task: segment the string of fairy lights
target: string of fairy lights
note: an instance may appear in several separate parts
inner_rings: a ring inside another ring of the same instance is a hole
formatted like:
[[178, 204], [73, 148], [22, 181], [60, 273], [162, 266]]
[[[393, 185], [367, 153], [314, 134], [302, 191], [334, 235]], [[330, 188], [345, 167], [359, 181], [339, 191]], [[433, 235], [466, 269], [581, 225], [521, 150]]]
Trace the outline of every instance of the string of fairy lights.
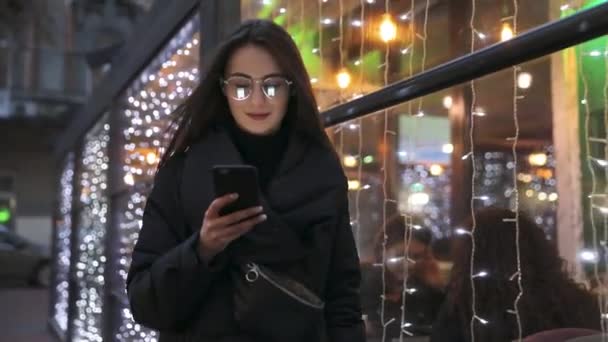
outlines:
[[[382, 228], [383, 232], [382, 245], [382, 260], [381, 264], [382, 282], [382, 290], [380, 308], [380, 322], [382, 326], [382, 342], [386, 341], [387, 333], [387, 327], [396, 320], [394, 317], [387, 320], [386, 313], [386, 301], [387, 285], [386, 281], [387, 269], [387, 251], [388, 237], [386, 228], [387, 222], [387, 209], [389, 204], [395, 202], [389, 195], [389, 190], [387, 186], [388, 178], [389, 138], [390, 131], [389, 130], [389, 109], [383, 109], [383, 121], [384, 125], [383, 134], [382, 165], [382, 193], [383, 197], [382, 206]], [[392, 24], [389, 13], [390, 7], [389, 0], [385, 0], [385, 8], [384, 21], [380, 28], [381, 35], [385, 43], [384, 64], [383, 62], [384, 74], [384, 86], [388, 85], [390, 45], [388, 43], [396, 38], [396, 30]]]
[[[604, 62], [605, 72], [605, 80], [603, 92], [604, 120], [604, 160], [608, 160], [608, 38], [606, 41]], [[603, 229], [604, 231], [602, 248], [603, 246], [604, 264], [604, 270], [608, 270], [608, 215], [603, 212]], [[602, 332], [605, 336], [608, 329], [608, 316], [606, 312], [608, 309], [608, 294], [605, 288], [602, 293], [604, 296], [602, 309], [601, 310]], [[604, 168], [604, 173], [604, 196], [604, 200], [608, 199], [608, 169]], [[608, 203], [605, 201], [603, 206], [607, 206]]]
[[400, 309], [401, 311], [401, 317], [399, 335], [400, 342], [403, 342], [404, 335], [413, 336], [413, 333], [408, 330], [412, 325], [411, 322], [406, 321], [406, 303], [407, 295], [415, 293], [417, 290], [414, 288], [409, 288], [408, 284], [409, 272], [409, 263], [414, 263], [416, 262], [409, 257], [409, 250], [412, 239], [414, 226], [412, 215], [405, 213], [403, 215], [404, 225], [405, 229], [403, 233], [404, 249], [404, 256], [402, 264], [404, 276], [402, 282], [401, 305]]
[[[471, 98], [469, 140], [470, 150], [469, 154], [465, 155], [463, 159], [470, 157], [471, 167], [472, 172], [471, 179], [471, 198], [470, 202], [471, 226], [470, 236], [471, 242], [470, 273], [471, 297], [471, 303], [472, 313], [470, 321], [470, 335], [471, 342], [475, 342], [475, 325], [477, 321], [487, 325], [488, 321], [478, 316], [477, 312], [475, 275], [476, 271], [474, 266], [476, 247], [475, 233], [477, 226], [475, 211], [476, 191], [476, 183], [477, 173], [475, 165], [476, 159], [474, 135], [475, 131], [475, 118], [473, 114], [475, 111], [477, 101], [476, 84], [475, 79], [470, 82]], [[476, 39], [479, 34], [475, 26], [477, 6], [476, 0], [472, 0], [471, 6], [470, 29], [471, 38], [470, 39], [470, 45], [471, 53], [475, 51], [476, 43]]]
[[[411, 322], [406, 321], [407, 301], [407, 295], [417, 289], [409, 289], [408, 284], [410, 263], [416, 263], [410, 259], [409, 253], [413, 230], [413, 217], [406, 212], [401, 212], [405, 229], [403, 233], [403, 240], [404, 246], [402, 266], [403, 272], [401, 299], [401, 316], [399, 334], [399, 340], [402, 342], [405, 335], [413, 337], [413, 333], [409, 329], [413, 326]], [[409, 20], [409, 46], [405, 47], [400, 50], [401, 56], [409, 53], [408, 64], [408, 77], [412, 77], [414, 73], [413, 66], [413, 62], [415, 54], [416, 38], [421, 38], [423, 45], [423, 50], [421, 72], [425, 70], [426, 66], [426, 48], [429, 1], [426, 2], [425, 13], [425, 17], [423, 25], [423, 36], [417, 35], [415, 26], [416, 12], [415, 1], [412, 0], [409, 12], [399, 17], [403, 21]], [[410, 166], [414, 164], [415, 136], [414, 132], [408, 132], [409, 148], [404, 152], [407, 154]], [[408, 113], [411, 117], [414, 114], [412, 110], [413, 103], [411, 100], [408, 104]], [[422, 98], [420, 98], [417, 114], [422, 112]], [[417, 129], [418, 120], [414, 120], [414, 131]], [[420, 117], [418, 114], [413, 117]]]
[[[508, 166], [512, 171], [512, 187], [506, 195], [511, 198], [511, 210], [515, 216], [503, 218], [504, 222], [514, 223], [516, 259], [516, 272], [509, 277], [510, 281], [517, 281], [518, 292], [514, 300], [513, 308], [506, 308], [507, 312], [515, 315], [517, 330], [516, 335], [518, 340], [521, 341], [523, 332], [519, 308], [519, 303], [524, 294], [521, 263], [519, 213], [520, 207], [518, 184], [518, 144], [520, 133], [518, 102], [524, 97], [517, 92], [521, 84], [520, 67], [516, 66], [512, 68], [513, 82], [513, 92], [512, 99], [513, 111], [512, 115], [515, 129], [514, 135], [506, 139], [512, 142], [512, 160]], [[470, 212], [472, 225], [470, 233], [465, 234], [471, 239], [470, 267], [469, 272], [471, 291], [471, 298], [470, 339], [474, 342], [476, 338], [475, 329], [477, 323], [484, 325], [491, 324], [488, 320], [480, 316], [477, 310], [476, 282], [488, 276], [488, 270], [477, 270], [475, 266], [476, 240], [476, 233], [477, 226], [475, 209], [477, 201], [486, 201], [488, 196], [481, 194], [477, 194], [477, 181], [478, 173], [476, 165], [475, 138], [475, 120], [485, 116], [485, 112], [477, 106], [477, 94], [476, 81], [472, 80], [470, 84], [471, 97], [469, 138], [470, 152], [463, 156], [463, 160], [470, 159], [472, 167]], [[517, 0], [513, 0], [513, 15], [500, 19], [503, 24], [500, 38], [503, 42], [510, 39], [517, 34], [517, 24], [519, 5]], [[470, 34], [470, 52], [475, 52], [477, 40], [484, 40], [488, 37], [475, 26], [476, 20], [477, 4], [476, 0], [471, 0], [471, 15], [469, 24]], [[512, 28], [507, 22], [512, 21]]]
[[[426, 229], [419, 225], [415, 225], [413, 221], [413, 216], [407, 213], [402, 213], [405, 229], [403, 234], [404, 254], [402, 265], [403, 269], [402, 292], [401, 297], [402, 301], [401, 306], [401, 321], [399, 333], [399, 338], [401, 342], [403, 341], [405, 335], [411, 336], [414, 334], [408, 330], [414, 323], [406, 321], [406, 314], [407, 308], [406, 303], [407, 295], [416, 293], [417, 288], [410, 288], [408, 283], [409, 277], [409, 265], [417, 263], [410, 258], [409, 252], [414, 229]], [[426, 0], [424, 10], [424, 15], [422, 27], [422, 34], [417, 33], [415, 22], [416, 12], [415, 1], [412, 1], [409, 13], [410, 27], [410, 37], [409, 66], [409, 77], [413, 77], [413, 61], [415, 53], [415, 48], [417, 39], [421, 41], [422, 49], [420, 72], [424, 72], [426, 68], [429, 12], [430, 6], [430, 1]], [[409, 115], [414, 118], [414, 130], [418, 131], [419, 121], [424, 115], [423, 106], [423, 96], [418, 100], [418, 107], [415, 113], [412, 110], [412, 101], [408, 102]], [[410, 150], [406, 151], [409, 160], [409, 164], [415, 167], [415, 162], [414, 158], [418, 143], [417, 139], [418, 135], [414, 132], [409, 132], [408, 136], [411, 137]], [[409, 18], [401, 16], [402, 20]]]
[[59, 328], [63, 333], [67, 332], [68, 324], [69, 288], [69, 274], [71, 253], [70, 246], [72, 219], [72, 208], [74, 169], [74, 153], [69, 153], [64, 162], [63, 168], [60, 179], [59, 190], [59, 210], [56, 225], [55, 242], [57, 251], [57, 255], [54, 261], [55, 265], [55, 278], [53, 283], [53, 287], [55, 294], [55, 302], [53, 306], [53, 318]]
[[[121, 161], [121, 167], [123, 171], [123, 181], [129, 190], [126, 196], [118, 199], [116, 207], [118, 212], [119, 250], [117, 264], [118, 283], [125, 284], [131, 260], [130, 256], [139, 235], [147, 195], [161, 155], [164, 151], [162, 146], [167, 146], [173, 130], [174, 110], [192, 92], [199, 80], [199, 56], [197, 52], [199, 46], [198, 21], [193, 19], [183, 27], [159, 54], [156, 59], [126, 91], [120, 112], [125, 128], [122, 135], [123, 157]], [[115, 333], [115, 341], [133, 341], [154, 342], [158, 340], [158, 333], [135, 323], [127, 304], [119, 308], [120, 325]], [[124, 288], [121, 292], [126, 300]]]
[[[361, 192], [363, 188], [359, 186], [355, 191], [355, 211], [354, 220], [351, 224], [355, 230], [355, 238], [357, 249], [360, 254], [361, 244]], [[356, 157], [358, 161], [357, 170], [357, 182], [360, 186], [362, 179], [363, 167], [363, 162], [362, 158], [363, 152], [363, 122], [362, 118], [357, 118], [355, 124], [357, 131], [357, 153]], [[365, 48], [365, 34], [364, 30], [361, 30], [360, 35], [360, 40], [359, 55], [358, 59], [359, 63], [363, 59]], [[359, 21], [362, 26], [365, 21], [365, 0], [360, 0], [360, 17]], [[363, 87], [364, 77], [363, 68], [359, 67], [359, 93], [363, 93]]]
[[[344, 47], [344, 9], [343, 0], [338, 0], [339, 8], [339, 37], [333, 39], [339, 41], [339, 58], [340, 68], [342, 75], [348, 75], [348, 83], [350, 83], [350, 74], [344, 71], [344, 60], [345, 56]], [[339, 150], [339, 154], [342, 158], [344, 155], [344, 125], [338, 126], [339, 132], [339, 141], [338, 146]], [[339, 101], [341, 104], [344, 100], [344, 91], [345, 87], [339, 87]]]
[[76, 311], [72, 321], [74, 334], [72, 339], [97, 342], [102, 342], [103, 296], [105, 283], [104, 272], [106, 265], [105, 237], [107, 232], [108, 208], [107, 180], [109, 164], [108, 146], [110, 138], [109, 133], [108, 115], [106, 114], [100, 121], [85, 137], [83, 151], [80, 161], [78, 185], [79, 185], [79, 208], [75, 266], [76, 288]]
[[318, 53], [319, 57], [319, 73], [316, 78], [311, 79], [311, 83], [318, 82], [323, 85], [325, 81], [323, 75], [325, 74], [324, 70], [323, 45], [324, 40], [323, 35], [324, 31], [323, 24], [323, 6], [324, 0], [318, 0], [318, 21], [317, 19], [318, 25], [318, 47], [313, 49], [313, 53]]
[[[605, 156], [606, 159], [597, 158], [593, 156], [591, 129], [592, 116], [590, 106], [591, 99], [590, 98], [588, 77], [583, 58], [584, 52], [578, 52], [578, 60], [579, 72], [582, 82], [583, 88], [582, 101], [584, 116], [584, 126], [583, 130], [585, 145], [585, 149], [587, 154], [586, 163], [586, 167], [591, 177], [591, 187], [589, 195], [587, 196], [588, 204], [588, 217], [591, 229], [593, 250], [593, 276], [597, 286], [597, 291], [600, 313], [599, 319], [601, 323], [602, 334], [605, 338], [608, 326], [607, 299], [605, 280], [601, 277], [599, 268], [601, 259], [599, 258], [600, 242], [598, 239], [598, 229], [596, 221], [596, 212], [604, 216], [604, 225], [605, 223], [605, 216], [608, 212], [605, 206], [605, 199], [608, 194], [598, 192], [598, 178], [596, 167], [604, 168], [604, 172], [608, 171], [606, 160], [608, 160], [608, 155]], [[604, 206], [596, 203], [598, 199], [602, 200]], [[606, 247], [606, 237], [600, 243]], [[606, 228], [603, 235], [606, 236]], [[608, 102], [605, 98], [604, 103]], [[605, 82], [608, 83], [608, 77]]]
[[[518, 91], [518, 73], [520, 69], [518, 66], [512, 67], [513, 73], [513, 120], [515, 128], [514, 136], [508, 139], [513, 141], [512, 147], [513, 163], [512, 167], [513, 175], [513, 188], [510, 194], [514, 203], [512, 210], [514, 214], [515, 218], [503, 218], [503, 222], [511, 222], [515, 224], [516, 264], [516, 273], [509, 279], [517, 278], [518, 293], [514, 301], [513, 308], [506, 311], [512, 313], [516, 316], [518, 342], [521, 341], [523, 332], [521, 318], [519, 308], [519, 303], [524, 294], [523, 281], [522, 276], [520, 238], [520, 208], [518, 184], [517, 180], [518, 168], [518, 153], [517, 151], [520, 134], [520, 129], [518, 107], [518, 102], [520, 98]], [[509, 18], [513, 21], [513, 35], [517, 35], [517, 24], [519, 7], [518, 6], [518, 0], [513, 0], [513, 16]], [[503, 36], [503, 41], [512, 38]]]

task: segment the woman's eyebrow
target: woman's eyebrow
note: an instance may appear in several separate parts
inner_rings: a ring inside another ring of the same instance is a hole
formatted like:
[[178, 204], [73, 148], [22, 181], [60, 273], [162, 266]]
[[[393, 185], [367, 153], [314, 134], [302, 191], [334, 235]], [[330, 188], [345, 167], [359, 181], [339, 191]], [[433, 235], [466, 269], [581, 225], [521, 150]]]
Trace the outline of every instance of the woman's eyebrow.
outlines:
[[[229, 77], [236, 76], [240, 76], [249, 78], [254, 79], [254, 77], [245, 73], [239, 72], [234, 72], [229, 75]], [[270, 73], [259, 78], [262, 79], [266, 79], [266, 78], [279, 76], [283, 77], [285, 75], [281, 73]]]

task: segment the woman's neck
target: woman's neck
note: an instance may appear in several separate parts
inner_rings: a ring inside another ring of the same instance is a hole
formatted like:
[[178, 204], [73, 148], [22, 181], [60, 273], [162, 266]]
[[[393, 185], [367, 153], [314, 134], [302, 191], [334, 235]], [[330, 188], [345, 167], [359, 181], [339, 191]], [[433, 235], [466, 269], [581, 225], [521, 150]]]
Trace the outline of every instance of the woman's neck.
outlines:
[[237, 125], [233, 120], [227, 124], [227, 128], [233, 142], [241, 155], [244, 162], [254, 166], [258, 169], [258, 175], [260, 179], [260, 184], [263, 189], [274, 175], [283, 157], [288, 142], [289, 134], [289, 130], [288, 125], [284, 124], [276, 131], [270, 134], [264, 135], [257, 135], [246, 131]]

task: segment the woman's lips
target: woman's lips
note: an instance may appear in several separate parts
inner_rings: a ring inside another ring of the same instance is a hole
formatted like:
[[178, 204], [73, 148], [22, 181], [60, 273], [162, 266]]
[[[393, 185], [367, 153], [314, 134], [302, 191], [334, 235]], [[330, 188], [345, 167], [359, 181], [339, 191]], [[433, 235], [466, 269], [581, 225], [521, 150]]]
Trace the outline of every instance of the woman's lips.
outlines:
[[259, 121], [264, 120], [271, 115], [269, 114], [271, 113], [267, 112], [265, 113], [247, 113], [247, 116], [254, 120], [258, 120]]

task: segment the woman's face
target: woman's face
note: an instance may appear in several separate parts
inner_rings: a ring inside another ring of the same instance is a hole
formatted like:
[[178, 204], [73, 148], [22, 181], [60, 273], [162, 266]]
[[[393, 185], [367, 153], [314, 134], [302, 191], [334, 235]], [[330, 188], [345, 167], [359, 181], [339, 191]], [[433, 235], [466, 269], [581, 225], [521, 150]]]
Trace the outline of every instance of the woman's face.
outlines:
[[287, 110], [289, 98], [289, 81], [285, 78], [283, 73], [270, 53], [264, 49], [253, 45], [246, 45], [234, 51], [227, 64], [223, 87], [234, 120], [241, 129], [249, 133], [257, 135], [267, 135], [276, 132], [280, 127]]

